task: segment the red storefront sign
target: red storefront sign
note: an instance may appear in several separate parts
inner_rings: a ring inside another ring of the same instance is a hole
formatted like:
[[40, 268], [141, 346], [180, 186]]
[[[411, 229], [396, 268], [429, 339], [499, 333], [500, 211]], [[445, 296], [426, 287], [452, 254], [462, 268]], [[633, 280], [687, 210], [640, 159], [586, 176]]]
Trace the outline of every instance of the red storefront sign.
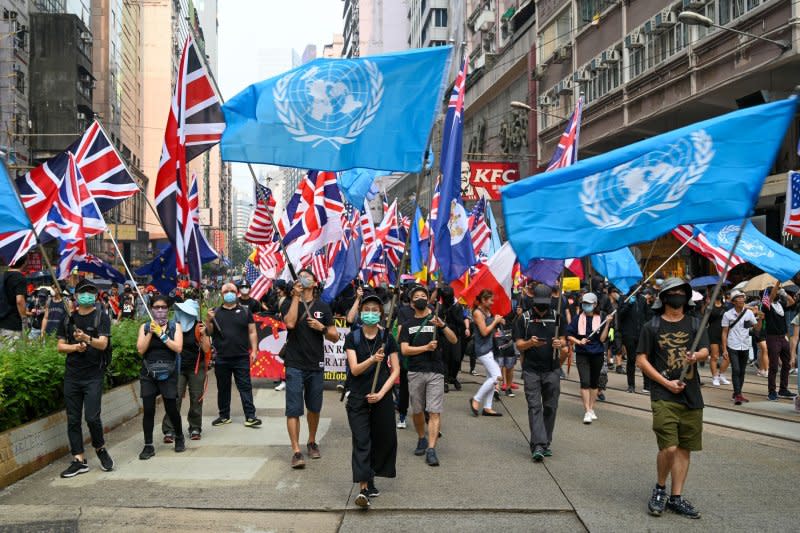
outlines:
[[484, 198], [488, 200], [500, 200], [500, 187], [520, 180], [519, 163], [509, 162], [462, 161], [461, 183], [463, 199], [467, 201], [474, 201]]
[[38, 272], [42, 270], [42, 263], [43, 263], [41, 255], [39, 252], [28, 252], [27, 272]]
[[213, 230], [213, 244], [214, 248], [218, 253], [223, 254], [225, 247], [225, 233], [220, 230]]

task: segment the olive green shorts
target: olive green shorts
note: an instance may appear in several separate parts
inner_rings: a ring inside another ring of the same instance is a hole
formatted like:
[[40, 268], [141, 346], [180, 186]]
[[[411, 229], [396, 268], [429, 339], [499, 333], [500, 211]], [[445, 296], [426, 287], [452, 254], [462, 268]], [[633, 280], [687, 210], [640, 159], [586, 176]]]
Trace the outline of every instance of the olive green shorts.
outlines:
[[656, 435], [659, 450], [675, 446], [691, 451], [698, 451], [702, 450], [703, 409], [690, 409], [683, 404], [664, 400], [651, 401], [653, 417], [653, 430]]

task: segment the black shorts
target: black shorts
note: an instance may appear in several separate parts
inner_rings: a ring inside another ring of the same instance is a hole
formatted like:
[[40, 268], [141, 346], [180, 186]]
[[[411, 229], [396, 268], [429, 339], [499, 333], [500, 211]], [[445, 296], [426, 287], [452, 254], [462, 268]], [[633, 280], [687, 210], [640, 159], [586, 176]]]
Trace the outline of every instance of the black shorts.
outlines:
[[146, 375], [140, 374], [140, 397], [143, 398], [161, 395], [163, 399], [177, 399], [177, 393], [178, 373], [174, 372], [168, 379], [161, 381], [156, 381], [151, 377]]
[[579, 375], [581, 389], [595, 389], [599, 388], [599, 383], [601, 371], [603, 366], [604, 358], [604, 354], [576, 354], [576, 364]]

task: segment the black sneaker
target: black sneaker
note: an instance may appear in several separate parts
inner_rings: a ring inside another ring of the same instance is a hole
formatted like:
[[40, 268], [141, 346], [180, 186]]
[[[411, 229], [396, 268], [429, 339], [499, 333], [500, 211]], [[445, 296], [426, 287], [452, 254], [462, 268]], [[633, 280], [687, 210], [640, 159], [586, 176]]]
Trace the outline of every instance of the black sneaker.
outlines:
[[689, 501], [681, 497], [670, 497], [666, 505], [667, 509], [677, 514], [693, 519], [699, 519], [701, 516], [699, 512], [695, 509]]
[[63, 478], [69, 478], [74, 477], [80, 474], [87, 473], [90, 469], [85, 459], [82, 461], [76, 460], [78, 459], [73, 459], [68, 468], [63, 471], [60, 475]]
[[183, 435], [180, 435], [176, 437], [174, 446], [174, 450], [176, 453], [180, 453], [185, 451], [186, 449], [185, 443], [185, 439]]
[[97, 449], [96, 452], [98, 458], [101, 464], [101, 470], [108, 472], [113, 470], [114, 466], [114, 462], [105, 448], [104, 446], [103, 448]]
[[450, 393], [449, 384], [445, 382], [444, 385], [444, 393]]
[[462, 385], [459, 380], [456, 379], [453, 381], [453, 385], [456, 391], [461, 391], [462, 389]]
[[247, 418], [244, 423], [245, 427], [253, 428], [258, 427], [262, 425], [262, 421], [260, 419], [256, 418]]
[[540, 448], [536, 448], [532, 453], [532, 460], [535, 462], [542, 462], [544, 458], [544, 451]]
[[370, 506], [370, 501], [368, 493], [368, 489], [362, 489], [356, 497], [354, 501], [355, 505], [364, 509], [368, 509]]
[[423, 437], [418, 439], [417, 447], [414, 451], [414, 455], [419, 456], [424, 455], [428, 446], [428, 441], [426, 437]]
[[788, 398], [792, 399], [796, 397], [797, 395], [788, 390], [781, 390], [777, 393], [779, 398]]
[[515, 397], [515, 395], [512, 388], [510, 387], [506, 389], [506, 396], [509, 397]]
[[653, 490], [651, 497], [648, 503], [648, 507], [649, 513], [653, 516], [661, 516], [665, 509], [667, 504], [668, 498], [666, 491], [667, 490], [656, 487]]
[[426, 453], [426, 463], [430, 466], [434, 467], [439, 465], [439, 461], [434, 448], [428, 448], [425, 453]]
[[375, 486], [374, 481], [370, 480], [368, 484], [367, 490], [367, 494], [369, 498], [374, 498], [380, 496], [380, 490]]
[[219, 426], [231, 423], [231, 419], [228, 417], [223, 417], [221, 416], [212, 421], [212, 426]]
[[627, 393], [634, 393], [635, 391], [634, 387], [632, 386], [628, 386], [626, 390]]
[[598, 392], [597, 399], [599, 401], [606, 401], [606, 397], [605, 397], [604, 393], [600, 392], [599, 394]]
[[155, 454], [155, 449], [153, 445], [145, 445], [143, 448], [142, 452], [140, 452], [139, 457], [140, 460], [147, 460], [154, 456]]

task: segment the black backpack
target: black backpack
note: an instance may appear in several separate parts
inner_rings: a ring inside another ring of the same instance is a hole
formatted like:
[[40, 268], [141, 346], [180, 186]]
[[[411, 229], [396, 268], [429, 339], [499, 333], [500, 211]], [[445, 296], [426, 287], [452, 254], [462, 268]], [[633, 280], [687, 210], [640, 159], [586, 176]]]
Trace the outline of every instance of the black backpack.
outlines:
[[[101, 368], [106, 369], [110, 367], [113, 355], [113, 349], [110, 336], [106, 347], [101, 356]], [[98, 329], [102, 316], [105, 312], [103, 309], [101, 304], [96, 304], [95, 309], [95, 314], [93, 326], [95, 331]], [[74, 341], [74, 332], [75, 326], [73, 316], [74, 312], [66, 317], [67, 323], [67, 332], [70, 339]]]

